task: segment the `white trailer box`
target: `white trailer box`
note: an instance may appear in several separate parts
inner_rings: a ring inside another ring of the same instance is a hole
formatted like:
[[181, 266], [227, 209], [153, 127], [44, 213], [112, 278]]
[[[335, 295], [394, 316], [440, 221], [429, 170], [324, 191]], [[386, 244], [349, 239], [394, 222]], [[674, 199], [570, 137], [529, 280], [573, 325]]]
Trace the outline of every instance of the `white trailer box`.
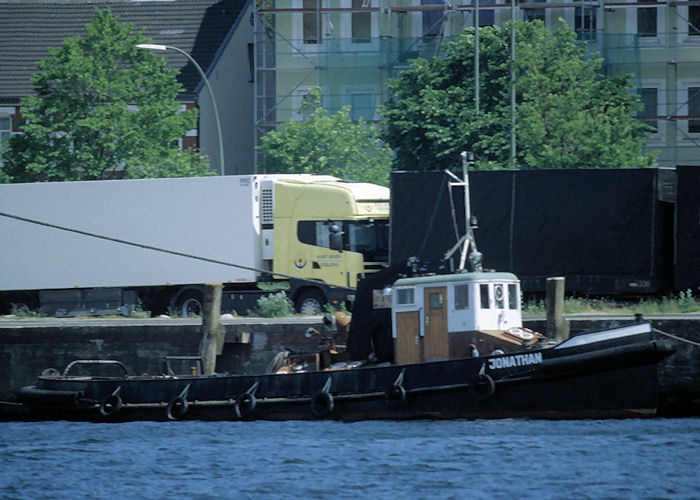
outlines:
[[[261, 245], [257, 185], [262, 177], [246, 176], [10, 184], [0, 185], [0, 212], [30, 220], [78, 230], [87, 233], [254, 268], [261, 268]], [[35, 290], [100, 287], [133, 287], [215, 282], [255, 282], [259, 278], [254, 271], [188, 258], [0, 216], [0, 290]]]

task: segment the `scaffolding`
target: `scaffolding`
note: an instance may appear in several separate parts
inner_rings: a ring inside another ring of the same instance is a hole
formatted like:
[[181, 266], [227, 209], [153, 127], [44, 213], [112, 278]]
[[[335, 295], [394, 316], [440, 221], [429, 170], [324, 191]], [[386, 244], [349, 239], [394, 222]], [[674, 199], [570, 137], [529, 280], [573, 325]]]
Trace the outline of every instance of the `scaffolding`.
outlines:
[[645, 148], [657, 151], [660, 166], [700, 164], [700, 51], [700, 31], [695, 27], [700, 9], [700, 0], [680, 2], [606, 2], [600, 1], [538, 2], [451, 4], [438, 0], [258, 0], [254, 17], [255, 125], [255, 143], [260, 144], [260, 138], [289, 119], [305, 119], [298, 111], [309, 88], [320, 87], [323, 107], [332, 113], [349, 105], [353, 119], [379, 120], [378, 107], [388, 99], [386, 81], [408, 67], [412, 59], [419, 57], [430, 59], [440, 54], [441, 48], [466, 28], [473, 26], [477, 8], [479, 25], [500, 24], [511, 19], [511, 12], [515, 11], [515, 19], [542, 19], [550, 29], [562, 20], [574, 28], [580, 41], [585, 41], [589, 52], [600, 54], [604, 60], [603, 71], [608, 75], [628, 73], [645, 106], [640, 116], [657, 130]]

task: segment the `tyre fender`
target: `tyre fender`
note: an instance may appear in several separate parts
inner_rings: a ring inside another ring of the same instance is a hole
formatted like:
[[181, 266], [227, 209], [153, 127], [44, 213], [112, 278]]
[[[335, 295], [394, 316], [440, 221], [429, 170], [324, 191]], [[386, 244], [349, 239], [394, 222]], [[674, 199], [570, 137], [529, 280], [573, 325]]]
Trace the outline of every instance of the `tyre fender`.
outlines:
[[492, 397], [495, 392], [495, 383], [492, 377], [485, 373], [480, 373], [471, 378], [471, 382], [469, 385], [469, 392], [472, 397], [477, 400], [483, 401]]
[[171, 421], [179, 420], [185, 415], [189, 408], [189, 404], [186, 398], [182, 396], [178, 396], [170, 400], [167, 407], [166, 413], [168, 420], [173, 420]]
[[254, 413], [256, 406], [257, 401], [255, 395], [251, 393], [247, 392], [241, 395], [235, 402], [235, 412], [236, 416], [240, 419], [248, 418]]
[[317, 418], [323, 418], [333, 411], [334, 407], [334, 401], [333, 396], [328, 392], [322, 391], [315, 394], [311, 399], [311, 411], [313, 415]]
[[406, 400], [406, 391], [404, 387], [400, 384], [395, 384], [385, 392], [385, 398], [386, 404], [388, 408], [393, 409], [397, 408], [403, 404]]
[[112, 394], [101, 401], [99, 408], [100, 415], [107, 417], [112, 416], [116, 414], [121, 410], [122, 406], [122, 401], [121, 397], [117, 394]]

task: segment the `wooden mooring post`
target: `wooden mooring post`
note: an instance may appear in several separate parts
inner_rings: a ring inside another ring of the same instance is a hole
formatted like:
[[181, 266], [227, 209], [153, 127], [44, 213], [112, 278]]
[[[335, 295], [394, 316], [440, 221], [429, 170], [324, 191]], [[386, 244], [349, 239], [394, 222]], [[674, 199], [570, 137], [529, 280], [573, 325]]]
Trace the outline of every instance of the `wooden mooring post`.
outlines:
[[570, 331], [568, 322], [564, 317], [564, 301], [565, 281], [564, 277], [547, 278], [546, 289], [547, 327], [547, 336], [559, 342], [561, 342], [569, 338]]
[[205, 290], [202, 307], [202, 322], [201, 331], [200, 354], [202, 361], [203, 374], [210, 375], [215, 373], [216, 365], [216, 357], [220, 350], [219, 346], [223, 344], [224, 336], [224, 329], [220, 322], [221, 309], [222, 287], [221, 283], [205, 284]]

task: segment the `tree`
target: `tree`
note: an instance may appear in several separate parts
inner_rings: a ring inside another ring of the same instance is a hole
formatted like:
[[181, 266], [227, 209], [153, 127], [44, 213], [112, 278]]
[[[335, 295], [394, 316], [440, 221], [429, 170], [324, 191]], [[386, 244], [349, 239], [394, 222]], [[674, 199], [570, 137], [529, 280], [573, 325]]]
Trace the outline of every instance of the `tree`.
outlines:
[[148, 42], [141, 32], [134, 33], [132, 25], [122, 25], [110, 10], [96, 10], [94, 20], [86, 26], [84, 34], [66, 39], [60, 48], [50, 48], [49, 57], [38, 64], [39, 72], [31, 76], [35, 94], [21, 101], [24, 123], [19, 127], [23, 133], [12, 136], [2, 167], [6, 179], [15, 182], [90, 180], [114, 177], [114, 171], [123, 171], [124, 177], [207, 175], [209, 171], [205, 161], [195, 151], [179, 151], [177, 142], [186, 132], [196, 126], [196, 111], [179, 112], [180, 104], [175, 100], [182, 86], [176, 81], [177, 71], [169, 68], [162, 57], [149, 51], [137, 49], [136, 44]]
[[[575, 43], [575, 34], [566, 24], [551, 32], [540, 21], [516, 22], [516, 105], [517, 165], [532, 168], [598, 168], [651, 166], [655, 159], [642, 153], [643, 140], [650, 134], [650, 128], [631, 115], [639, 108], [639, 97], [631, 93], [629, 75], [606, 77], [601, 72], [603, 59], [586, 56], [586, 48]], [[459, 153], [464, 150], [476, 152], [479, 168], [509, 167], [510, 162], [510, 24], [480, 28], [480, 112], [476, 113], [474, 102], [474, 30], [467, 30], [445, 48], [444, 53], [431, 61], [416, 59], [410, 68], [388, 83], [393, 97], [381, 108], [386, 124], [381, 136], [395, 151], [395, 168], [411, 170], [444, 169], [459, 163]]]
[[257, 148], [264, 153], [259, 165], [266, 173], [299, 173], [322, 174], [384, 185], [388, 185], [392, 154], [391, 149], [379, 140], [374, 125], [364, 122], [361, 118], [356, 124], [351, 120], [347, 106], [331, 116], [320, 105], [320, 93], [316, 88], [298, 111], [310, 117], [304, 121], [288, 120], [279, 131], [272, 131], [262, 138], [262, 144]]

